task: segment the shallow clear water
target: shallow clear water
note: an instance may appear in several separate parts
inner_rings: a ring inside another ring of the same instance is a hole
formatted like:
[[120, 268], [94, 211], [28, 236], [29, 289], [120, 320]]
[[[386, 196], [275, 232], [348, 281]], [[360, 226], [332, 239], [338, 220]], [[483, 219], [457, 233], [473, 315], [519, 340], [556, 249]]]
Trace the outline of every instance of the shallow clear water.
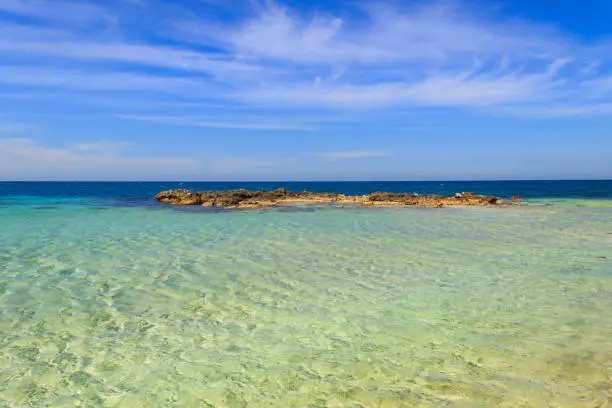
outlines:
[[610, 407], [612, 398], [612, 208], [543, 207], [498, 209], [353, 209], [307, 208], [217, 213], [162, 207], [115, 207], [30, 199], [27, 204], [0, 206], [0, 407], [545, 407]]

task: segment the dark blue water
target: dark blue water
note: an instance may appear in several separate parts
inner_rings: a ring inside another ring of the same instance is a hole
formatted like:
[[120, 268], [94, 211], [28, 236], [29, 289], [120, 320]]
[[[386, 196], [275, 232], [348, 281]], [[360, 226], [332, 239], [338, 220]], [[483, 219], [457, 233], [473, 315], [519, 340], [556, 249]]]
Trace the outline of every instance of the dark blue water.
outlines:
[[185, 188], [197, 190], [219, 190], [245, 188], [254, 190], [263, 189], [286, 188], [293, 191], [331, 192], [352, 195], [361, 195], [376, 191], [400, 192], [451, 195], [457, 192], [473, 192], [479, 194], [489, 194], [505, 198], [517, 195], [527, 199], [568, 198], [612, 199], [612, 180], [601, 180], [579, 181], [454, 181], [436, 182], [432, 181], [378, 182], [186, 182], [182, 183], [176, 182], [0, 182], [0, 203], [14, 202], [20, 197], [38, 197], [48, 200], [56, 200], [79, 198], [98, 204], [119, 205], [154, 205], [153, 197], [159, 192], [168, 189]]

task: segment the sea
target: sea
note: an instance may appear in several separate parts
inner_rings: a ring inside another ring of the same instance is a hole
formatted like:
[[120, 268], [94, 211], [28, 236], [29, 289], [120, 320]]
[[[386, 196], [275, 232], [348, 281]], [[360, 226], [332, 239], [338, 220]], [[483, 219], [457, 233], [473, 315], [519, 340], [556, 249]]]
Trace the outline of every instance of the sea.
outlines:
[[[612, 407], [612, 181], [495, 181], [487, 182], [295, 182], [254, 183], [140, 182], [129, 183], [41, 182], [0, 182], [0, 407], [197, 407], [214, 408], [273, 407], [349, 408], [406, 407], [593, 407]], [[157, 204], [153, 198], [157, 192], [173, 188], [208, 190], [244, 188], [363, 194], [375, 191], [451, 194], [467, 191], [504, 197], [521, 196], [528, 205], [505, 208], [337, 208], [325, 205], [299, 205], [262, 210], [228, 211]]]

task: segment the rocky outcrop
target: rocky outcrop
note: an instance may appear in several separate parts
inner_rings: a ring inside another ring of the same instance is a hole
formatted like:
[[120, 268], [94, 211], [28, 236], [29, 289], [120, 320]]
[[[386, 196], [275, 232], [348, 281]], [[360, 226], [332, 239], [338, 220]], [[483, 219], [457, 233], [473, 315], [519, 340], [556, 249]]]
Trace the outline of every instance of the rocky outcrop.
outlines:
[[198, 205], [209, 207], [238, 208], [242, 209], [271, 207], [283, 204], [302, 202], [333, 204], [337, 207], [343, 207], [347, 202], [364, 206], [414, 206], [438, 208], [446, 206], [494, 206], [502, 203], [501, 199], [491, 196], [469, 193], [458, 193], [451, 197], [435, 195], [425, 195], [402, 193], [374, 192], [366, 196], [348, 196], [340, 194], [326, 193], [314, 193], [306, 191], [297, 193], [284, 189], [253, 191], [242, 189], [238, 190], [214, 191], [169, 190], [159, 193], [155, 198], [158, 202], [181, 206]]
[[489, 206], [501, 204], [501, 200], [496, 197], [485, 195], [478, 195], [471, 193], [456, 193], [453, 197], [449, 197], [437, 195], [427, 195], [400, 193], [374, 192], [368, 195], [368, 201], [373, 205], [383, 206], [386, 205], [403, 205], [440, 208], [446, 206]]
[[202, 200], [201, 193], [196, 192], [184, 189], [179, 190], [171, 190], [162, 192], [156, 195], [155, 199], [159, 202], [185, 206], [190, 205], [200, 205], [203, 203]]

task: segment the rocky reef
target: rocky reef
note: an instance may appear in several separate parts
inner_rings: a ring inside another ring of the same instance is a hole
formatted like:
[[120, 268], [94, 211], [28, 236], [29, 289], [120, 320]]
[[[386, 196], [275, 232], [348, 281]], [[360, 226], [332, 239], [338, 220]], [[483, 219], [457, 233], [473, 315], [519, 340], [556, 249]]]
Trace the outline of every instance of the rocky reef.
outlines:
[[246, 189], [218, 191], [204, 191], [200, 192], [182, 189], [165, 191], [156, 195], [155, 199], [159, 202], [182, 206], [195, 206], [216, 207], [236, 209], [254, 209], [272, 207], [285, 204], [298, 203], [327, 203], [341, 207], [347, 204], [354, 204], [364, 206], [413, 206], [439, 208], [447, 206], [496, 206], [504, 203], [498, 197], [468, 193], [458, 193], [453, 196], [425, 195], [402, 193], [374, 192], [368, 195], [358, 196], [348, 196], [343, 194], [302, 192], [293, 192], [286, 189], [251, 191]]

